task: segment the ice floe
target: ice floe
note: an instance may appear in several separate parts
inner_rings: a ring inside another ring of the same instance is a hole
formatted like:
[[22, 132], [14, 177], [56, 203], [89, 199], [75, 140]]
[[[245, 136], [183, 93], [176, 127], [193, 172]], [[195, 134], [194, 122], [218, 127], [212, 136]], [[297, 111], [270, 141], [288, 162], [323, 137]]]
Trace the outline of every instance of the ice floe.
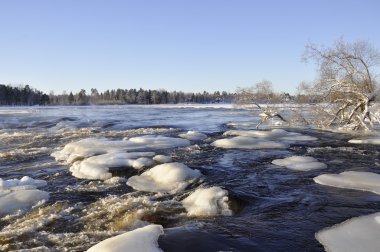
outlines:
[[215, 141], [210, 145], [212, 145], [216, 147], [224, 148], [229, 149], [227, 148], [249, 149], [285, 149], [289, 147], [289, 145], [285, 143], [278, 142], [266, 140], [261, 139], [247, 136], [238, 136], [236, 137], [224, 139], [220, 139]]
[[105, 180], [110, 179], [113, 175], [109, 172], [109, 168], [116, 167], [120, 167], [124, 168], [129, 167], [136, 169], [140, 169], [144, 167], [151, 166], [155, 163], [150, 157], [154, 156], [156, 154], [152, 152], [133, 152], [129, 153], [121, 152], [113, 152], [109, 153], [90, 157], [82, 161], [77, 161], [70, 167], [70, 171], [74, 177], [82, 179], [94, 179]]
[[167, 163], [158, 165], [146, 171], [140, 175], [131, 177], [127, 180], [127, 185], [132, 186], [135, 190], [162, 193], [176, 193], [182, 191], [191, 183], [202, 175], [200, 171], [191, 169], [185, 165], [181, 163], [173, 162], [175, 163]]
[[105, 240], [99, 243], [87, 250], [89, 252], [121, 252], [128, 251], [151, 252], [161, 252], [163, 251], [159, 248], [158, 241], [159, 236], [164, 234], [163, 227], [160, 225], [152, 225], [154, 224], [139, 228], [134, 230]]
[[207, 137], [207, 135], [199, 132], [193, 131], [188, 131], [187, 133], [181, 134], [180, 133], [179, 137], [194, 141], [201, 141], [206, 139]]
[[380, 195], [380, 174], [369, 172], [346, 171], [339, 174], [323, 174], [318, 176], [314, 178], [314, 181], [319, 184], [340, 188], [353, 189], [372, 192]]
[[281, 159], [276, 159], [272, 161], [272, 165], [273, 164], [280, 166], [283, 166], [287, 168], [292, 170], [303, 171], [308, 171], [316, 169], [322, 169], [327, 168], [327, 165], [310, 156], [292, 156], [287, 158]]
[[179, 147], [189, 146], [190, 144], [189, 140], [180, 138], [174, 138], [157, 135], [146, 135], [148, 136], [133, 137], [122, 141], [105, 139], [106, 138], [88, 138], [67, 144], [62, 150], [54, 152], [51, 155], [58, 161], [63, 161], [69, 164], [88, 157], [118, 151], [131, 151], [154, 150], [158, 150]]
[[46, 186], [46, 181], [42, 180], [35, 180], [27, 176], [25, 176], [19, 180], [18, 179], [4, 180], [0, 179], [0, 216], [13, 213], [19, 210], [26, 210], [37, 204], [47, 201], [49, 198], [49, 194], [50, 193], [36, 189], [40, 187]]
[[349, 143], [358, 144], [365, 144], [380, 145], [380, 137], [371, 137], [373, 138], [359, 139], [352, 139], [348, 141]]
[[334, 226], [322, 230], [316, 233], [316, 238], [324, 247], [326, 251], [343, 252], [354, 252], [358, 251], [375, 252], [379, 251], [380, 245], [380, 212], [377, 213], [353, 218]]
[[317, 138], [309, 136], [294, 132], [289, 132], [282, 129], [273, 129], [269, 131], [257, 130], [230, 130], [225, 132], [224, 135], [229, 136], [245, 136], [259, 138], [271, 139], [275, 139], [278, 141], [313, 141], [317, 140]]
[[157, 162], [158, 163], [167, 163], [172, 162], [172, 158], [169, 156], [161, 155], [157, 155], [153, 157], [153, 160]]
[[226, 215], [232, 215], [232, 211], [229, 209], [228, 202], [228, 192], [219, 187], [214, 186], [209, 188], [200, 188], [195, 191], [182, 201], [183, 206], [185, 207], [187, 211], [189, 216], [203, 216]]

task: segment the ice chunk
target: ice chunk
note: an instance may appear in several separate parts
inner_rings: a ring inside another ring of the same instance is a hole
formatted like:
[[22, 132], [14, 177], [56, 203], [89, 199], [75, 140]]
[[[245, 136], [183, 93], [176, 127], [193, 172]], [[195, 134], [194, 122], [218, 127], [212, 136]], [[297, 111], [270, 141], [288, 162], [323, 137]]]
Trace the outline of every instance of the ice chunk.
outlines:
[[34, 189], [29, 190], [21, 190], [11, 191], [9, 190], [2, 194], [0, 194], [0, 216], [12, 213], [18, 210], [24, 210], [33, 206], [37, 204], [42, 201], [47, 201], [49, 198], [49, 193], [40, 190]]
[[380, 195], [380, 174], [369, 172], [365, 172], [347, 171], [339, 174], [323, 174], [318, 176], [314, 178], [314, 181], [319, 184], [335, 187], [342, 188], [353, 189], [365, 191], [369, 191]]
[[187, 211], [189, 216], [203, 216], [226, 215], [232, 215], [232, 211], [229, 209], [228, 202], [228, 192], [218, 187], [215, 186], [210, 188], [202, 188], [198, 189], [192, 193], [186, 198], [182, 202], [183, 206], [185, 207]]
[[238, 136], [236, 137], [224, 139], [220, 139], [213, 142], [212, 145], [216, 147], [226, 148], [226, 149], [230, 148], [249, 149], [284, 149], [289, 147], [290, 146], [284, 143], [283, 143], [265, 140], [246, 136]]
[[272, 161], [272, 165], [273, 164], [280, 166], [283, 166], [293, 170], [302, 171], [308, 171], [316, 169], [322, 169], [327, 168], [327, 165], [321, 162], [317, 162], [319, 161], [314, 158], [309, 156], [292, 156], [287, 158], [281, 159], [276, 159]]
[[140, 228], [134, 230], [105, 240], [99, 243], [87, 250], [89, 252], [123, 252], [127, 251], [146, 252], [162, 252], [158, 245], [158, 237], [164, 234], [163, 227], [160, 225], [150, 225]]
[[316, 233], [316, 238], [324, 247], [326, 251], [343, 252], [354, 252], [359, 251], [374, 252], [378, 252], [380, 247], [380, 212], [374, 214], [353, 218], [339, 224], [326, 229], [324, 229]]
[[110, 140], [106, 139], [89, 138], [67, 144], [62, 150], [54, 152], [51, 155], [58, 161], [63, 161], [69, 164], [73, 163], [76, 161], [85, 159], [92, 156], [114, 152], [140, 151], [149, 149], [150, 150], [163, 149], [188, 146], [190, 145], [189, 140], [185, 139], [160, 136], [148, 135], [146, 136], [135, 137], [121, 141]]
[[73, 164], [70, 168], [72, 175], [78, 178], [83, 179], [93, 179], [106, 180], [112, 177], [112, 175], [109, 171], [109, 168], [114, 167], [131, 167], [137, 169], [139, 169], [146, 166], [150, 166], [154, 164], [153, 160], [146, 157], [150, 157], [155, 154], [152, 152], [133, 152], [129, 153], [121, 152], [112, 152], [106, 154], [90, 157], [82, 161], [78, 161]]
[[0, 178], [0, 191], [3, 190], [8, 189], [17, 190], [17, 187], [25, 188], [26, 187], [35, 189], [36, 188], [42, 187], [47, 185], [47, 182], [43, 180], [36, 180], [31, 178], [27, 176], [25, 176], [20, 179], [21, 180], [16, 179], [4, 180]]
[[365, 144], [380, 145], [380, 137], [371, 137], [373, 138], [361, 139], [352, 139], [348, 141], [349, 143], [360, 144]]
[[193, 170], [181, 163], [173, 162], [175, 163], [167, 163], [158, 165], [145, 172], [138, 176], [134, 176], [128, 179], [127, 184], [137, 190], [142, 191], [154, 192], [163, 193], [176, 193], [182, 191], [191, 183], [202, 175], [199, 170]]
[[157, 162], [158, 163], [167, 163], [172, 162], [172, 158], [169, 156], [161, 155], [157, 155], [153, 157], [153, 160]]
[[313, 141], [317, 140], [317, 138], [293, 132], [288, 132], [282, 129], [274, 129], [270, 131], [256, 130], [230, 130], [225, 132], [224, 135], [229, 136], [244, 136], [260, 138], [271, 139], [275, 139], [278, 141]]
[[194, 141], [201, 141], [206, 139], [207, 137], [207, 135], [199, 132], [193, 131], [188, 131], [188, 132], [184, 134], [180, 134], [179, 137]]

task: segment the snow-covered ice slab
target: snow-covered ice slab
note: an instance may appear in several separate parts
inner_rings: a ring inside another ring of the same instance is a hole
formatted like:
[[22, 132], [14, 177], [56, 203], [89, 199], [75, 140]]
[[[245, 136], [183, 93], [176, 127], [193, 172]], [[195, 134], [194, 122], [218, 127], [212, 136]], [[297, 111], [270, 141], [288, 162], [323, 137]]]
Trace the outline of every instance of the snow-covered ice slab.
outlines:
[[54, 152], [51, 155], [58, 161], [62, 161], [70, 164], [88, 157], [107, 153], [124, 151], [125, 152], [129, 151], [156, 150], [166, 149], [178, 147], [190, 146], [190, 141], [186, 139], [168, 137], [157, 135], [148, 135], [146, 136], [135, 137], [121, 141], [111, 140], [103, 138], [88, 138], [67, 144], [62, 150]]
[[164, 234], [163, 227], [160, 225], [150, 225], [140, 228], [134, 230], [105, 240], [99, 243], [87, 250], [87, 252], [123, 252], [127, 251], [144, 252], [161, 252], [163, 251], [159, 248], [158, 241], [159, 236]]
[[237, 136], [237, 137], [222, 139], [217, 140], [212, 143], [213, 146], [227, 149], [231, 148], [244, 149], [285, 149], [289, 147], [289, 145], [285, 143], [283, 143], [272, 141], [246, 136]]
[[173, 162], [175, 163], [167, 163], [158, 165], [152, 168], [138, 176], [133, 176], [128, 179], [127, 184], [128, 185], [139, 191], [155, 192], [160, 193], [176, 193], [184, 190], [187, 186], [198, 178], [203, 174], [198, 170], [193, 170], [181, 163]]
[[82, 161], [77, 161], [70, 167], [70, 171], [74, 177], [82, 179], [94, 179], [105, 180], [110, 179], [113, 175], [109, 172], [109, 168], [116, 167], [130, 167], [136, 169], [140, 169], [144, 167], [148, 167], [154, 165], [155, 162], [150, 158], [156, 154], [153, 152], [133, 152], [129, 153], [123, 152], [113, 152], [109, 153], [90, 157]]
[[42, 180], [36, 180], [31, 178], [25, 175], [22, 179], [18, 180], [19, 179], [3, 180], [0, 177], [0, 217], [7, 214], [11, 214], [19, 210], [28, 210], [33, 206], [48, 200], [49, 198], [49, 194], [50, 193], [36, 189], [40, 187], [46, 186], [46, 181]]
[[275, 139], [278, 141], [313, 141], [317, 140], [317, 138], [293, 132], [289, 132], [282, 129], [274, 129], [270, 131], [256, 130], [230, 130], [225, 132], [224, 135], [229, 136], [245, 136], [259, 138], [271, 139]]
[[182, 201], [182, 205], [186, 208], [189, 216], [203, 216], [226, 215], [232, 215], [232, 211], [229, 209], [228, 202], [228, 192], [219, 187], [214, 186], [209, 188], [202, 188], [198, 189], [192, 193], [186, 198]]
[[324, 247], [326, 251], [341, 252], [355, 252], [359, 251], [368, 252], [376, 252], [380, 251], [380, 212], [374, 214], [353, 218], [339, 224], [326, 229], [324, 229], [316, 233], [316, 238]]
[[380, 195], [380, 174], [370, 172], [366, 172], [346, 171], [348, 172], [343, 172], [339, 174], [323, 174], [318, 176], [314, 178], [314, 181], [319, 184], [340, 188], [353, 189], [372, 192]]
[[352, 139], [348, 141], [349, 143], [358, 144], [365, 144], [380, 145], [380, 137], [371, 137], [373, 138], [359, 139]]
[[199, 132], [193, 131], [188, 131], [187, 133], [181, 134], [180, 133], [179, 137], [187, 139], [193, 141], [201, 141], [206, 139], [207, 137], [207, 135]]
[[172, 162], [172, 158], [169, 156], [161, 155], [157, 155], [153, 157], [153, 160], [157, 162], [158, 163], [167, 163]]
[[280, 166], [283, 166], [289, 169], [299, 171], [308, 171], [318, 169], [322, 169], [327, 168], [327, 165], [310, 156], [292, 156], [287, 158], [281, 159], [276, 159], [272, 161], [272, 165], [273, 164]]

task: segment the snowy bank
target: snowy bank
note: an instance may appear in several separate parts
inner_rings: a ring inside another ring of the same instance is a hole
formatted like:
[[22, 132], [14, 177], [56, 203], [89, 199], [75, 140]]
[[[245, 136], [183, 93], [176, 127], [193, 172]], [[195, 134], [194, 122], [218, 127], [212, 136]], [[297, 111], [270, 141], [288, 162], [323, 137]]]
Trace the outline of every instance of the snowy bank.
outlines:
[[161, 252], [163, 251], [159, 248], [158, 241], [159, 236], [164, 234], [163, 227], [160, 225], [149, 225], [144, 227], [107, 239], [99, 243], [87, 250], [89, 252], [123, 252], [127, 251], [144, 252]]
[[176, 193], [182, 191], [191, 183], [202, 175], [199, 170], [193, 170], [181, 163], [173, 162], [175, 163], [167, 163], [158, 165], [152, 168], [138, 176], [134, 176], [128, 179], [127, 184], [132, 187], [136, 190], [143, 191], [163, 193]]
[[326, 251], [343, 252], [354, 252], [359, 251], [374, 252], [378, 252], [380, 247], [380, 212], [374, 214], [353, 218], [334, 226], [320, 231], [316, 234], [316, 238], [324, 247]]
[[287, 158], [281, 159], [276, 159], [272, 161], [272, 164], [285, 167], [292, 170], [301, 171], [308, 171], [318, 169], [322, 169], [327, 168], [327, 165], [321, 162], [320, 162], [314, 158], [309, 156], [292, 156]]
[[339, 174], [323, 174], [314, 178], [314, 181], [319, 184], [340, 188], [353, 189], [372, 192], [380, 195], [380, 174], [370, 172], [366, 172], [346, 171], [348, 172], [343, 172]]
[[228, 192], [218, 187], [215, 186], [210, 188], [202, 188], [198, 189], [192, 193], [186, 198], [182, 201], [182, 205], [186, 208], [189, 216], [203, 216], [226, 215], [232, 215], [232, 211], [229, 209], [228, 202]]

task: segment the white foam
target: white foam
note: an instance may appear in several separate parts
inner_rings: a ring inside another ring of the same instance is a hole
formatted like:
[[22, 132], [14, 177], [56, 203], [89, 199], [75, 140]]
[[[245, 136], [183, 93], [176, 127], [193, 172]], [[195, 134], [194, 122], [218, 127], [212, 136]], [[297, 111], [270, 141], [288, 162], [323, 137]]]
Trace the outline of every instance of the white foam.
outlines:
[[373, 138], [361, 139], [352, 139], [348, 141], [349, 143], [360, 144], [365, 144], [380, 145], [380, 137], [371, 137]]
[[316, 238], [324, 247], [326, 251], [343, 252], [354, 252], [359, 251], [374, 252], [378, 252], [380, 247], [380, 212], [374, 214], [353, 218], [339, 224], [326, 229], [324, 229], [316, 233]]
[[284, 149], [289, 147], [289, 145], [284, 143], [277, 142], [266, 140], [251, 137], [245, 136], [238, 136], [236, 137], [224, 139], [220, 139], [215, 141], [210, 145], [217, 147], [229, 149], [229, 148], [248, 149]]
[[131, 167], [136, 169], [140, 169], [144, 167], [153, 165], [154, 164], [153, 160], [147, 157], [153, 156], [155, 154], [152, 152], [133, 152], [129, 153], [121, 152], [113, 152], [105, 154], [90, 157], [82, 161], [78, 161], [73, 164], [70, 168], [72, 175], [78, 178], [83, 179], [94, 179], [105, 180], [110, 179], [113, 175], [109, 172], [109, 168], [114, 167]]
[[157, 155], [153, 157], [153, 160], [157, 162], [158, 163], [167, 163], [172, 162], [172, 158], [169, 156], [161, 155]]
[[199, 132], [193, 131], [188, 131], [188, 132], [184, 134], [180, 134], [179, 137], [194, 141], [201, 141], [206, 139], [207, 137], [207, 135]]
[[380, 195], [380, 174], [369, 172], [365, 172], [347, 171], [339, 174], [323, 174], [314, 178], [314, 181], [319, 184], [335, 187], [342, 188], [353, 189], [372, 192]]
[[232, 211], [229, 209], [228, 202], [228, 192], [218, 187], [215, 186], [210, 188], [202, 188], [198, 189], [192, 193], [186, 198], [182, 202], [183, 206], [185, 207], [187, 211], [189, 216], [203, 216], [226, 215], [232, 215]]
[[182, 191], [191, 183], [202, 175], [199, 170], [193, 170], [181, 163], [167, 163], [158, 165], [145, 172], [138, 176], [134, 176], [128, 179], [127, 184], [132, 187], [136, 190], [143, 191], [163, 193], [176, 193]]
[[150, 252], [162, 252], [158, 245], [158, 237], [164, 234], [163, 227], [160, 225], [150, 225], [140, 228], [134, 230], [105, 240], [99, 243], [87, 250], [89, 252], [123, 252], [127, 251]]
[[281, 159], [276, 159], [272, 161], [272, 164], [276, 164], [275, 165], [287, 167], [288, 169], [300, 171], [308, 171], [318, 169], [322, 169], [327, 168], [327, 165], [310, 156], [292, 156], [287, 158]]

